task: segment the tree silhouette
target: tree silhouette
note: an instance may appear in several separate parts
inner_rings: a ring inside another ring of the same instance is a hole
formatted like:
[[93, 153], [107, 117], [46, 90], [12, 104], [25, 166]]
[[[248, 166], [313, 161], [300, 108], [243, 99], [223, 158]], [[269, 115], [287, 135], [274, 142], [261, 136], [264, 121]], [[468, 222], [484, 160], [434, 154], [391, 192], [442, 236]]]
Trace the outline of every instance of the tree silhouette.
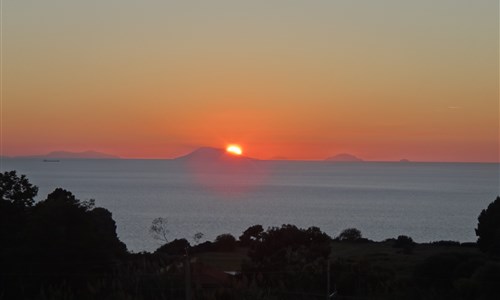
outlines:
[[201, 240], [204, 236], [205, 235], [201, 232], [198, 232], [193, 235], [193, 239], [195, 243], [195, 244], [199, 244]]
[[284, 224], [280, 227], [271, 227], [261, 234], [259, 241], [252, 243], [249, 253], [249, 257], [254, 261], [260, 263], [267, 261], [272, 264], [285, 265], [290, 262], [290, 258], [296, 259], [302, 261], [313, 261], [321, 257], [325, 258], [329, 256], [331, 238], [316, 227], [311, 227], [307, 229], [302, 229], [298, 228], [294, 225], [288, 224]]
[[481, 212], [478, 218], [478, 225], [475, 231], [478, 238], [477, 243], [481, 251], [490, 254], [496, 255], [500, 255], [500, 197], [496, 197], [498, 198], [488, 205], [488, 207]]
[[99, 259], [108, 258], [126, 253], [126, 247], [118, 238], [116, 232], [116, 225], [110, 212], [103, 208], [94, 208], [94, 200], [82, 201], [78, 200], [71, 192], [59, 188], [47, 196], [46, 200], [39, 202], [34, 208], [28, 230], [27, 242], [40, 253], [57, 261], [64, 259], [70, 262], [74, 260], [98, 257]]
[[[307, 297], [295, 298], [286, 292], [293, 291], [299, 293], [310, 293], [314, 290], [323, 290], [322, 284], [325, 278], [325, 266], [331, 250], [331, 238], [317, 227], [302, 229], [290, 224], [285, 224], [280, 227], [271, 227], [259, 235], [259, 239], [252, 242], [248, 254], [251, 261], [243, 265], [243, 273], [247, 272], [252, 280], [257, 283], [262, 290], [274, 290], [279, 293], [286, 293], [287, 299], [310, 299]], [[277, 299], [286, 299], [278, 297]]]
[[[38, 188], [29, 182], [25, 175], [18, 176], [16, 171], [9, 171], [0, 174], [0, 243], [3, 247], [3, 250], [14, 247], [19, 242], [23, 240], [23, 232], [26, 227], [29, 214], [28, 210], [33, 207], [34, 199], [38, 192]], [[2, 253], [2, 247], [0, 247], [0, 256]]]
[[264, 231], [263, 227], [260, 225], [254, 225], [245, 230], [241, 236], [239, 238], [240, 241], [243, 246], [249, 246], [253, 241], [257, 241], [261, 238]]
[[150, 234], [152, 235], [154, 239], [161, 241], [165, 243], [168, 243], [168, 239], [167, 237], [169, 233], [169, 229], [168, 231], [167, 226], [168, 222], [167, 219], [162, 217], [158, 217], [153, 220], [149, 230]]
[[218, 236], [217, 236], [214, 242], [214, 245], [218, 251], [233, 251], [236, 247], [237, 243], [235, 237], [230, 234], [222, 234]]
[[346, 228], [348, 229], [344, 229], [337, 238], [338, 240], [343, 241], [356, 241], [361, 239], [362, 237], [361, 231], [355, 228]]
[[402, 249], [403, 253], [407, 254], [411, 254], [415, 246], [415, 243], [411, 237], [403, 235], [399, 235], [401, 236], [398, 236], [394, 243], [393, 247]]
[[155, 252], [156, 253], [165, 253], [171, 255], [185, 255], [188, 250], [191, 247], [189, 243], [186, 239], [182, 238], [183, 239], [176, 239], [171, 242], [165, 244], [158, 248]]
[[18, 176], [16, 171], [8, 171], [0, 174], [0, 200], [12, 203], [17, 206], [24, 208], [33, 206], [34, 202], [34, 198], [38, 192], [38, 187], [31, 184], [28, 180], [25, 175]]
[[[59, 286], [63, 283], [72, 289], [85, 286], [88, 280], [97, 280], [95, 276], [111, 274], [116, 263], [127, 255], [126, 246], [118, 238], [116, 232], [116, 225], [110, 212], [103, 208], [94, 208], [94, 200], [80, 201], [71, 192], [58, 188], [48, 195], [46, 199], [31, 207], [25, 209], [16, 217], [23, 218], [13, 220], [7, 229], [8, 235], [1, 234], [0, 262], [0, 295], [3, 287], [7, 298], [12, 298], [22, 289], [26, 294], [23, 298], [34, 300], [33, 293], [40, 293], [41, 287]], [[2, 271], [11, 276], [2, 278]], [[2, 217], [2, 224], [5, 225]]]

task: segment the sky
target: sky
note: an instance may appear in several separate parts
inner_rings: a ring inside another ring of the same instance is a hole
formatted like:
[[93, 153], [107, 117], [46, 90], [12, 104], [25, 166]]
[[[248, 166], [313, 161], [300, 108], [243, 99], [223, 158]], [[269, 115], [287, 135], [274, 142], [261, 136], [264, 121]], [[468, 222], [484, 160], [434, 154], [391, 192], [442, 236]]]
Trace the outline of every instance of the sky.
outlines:
[[290, 0], [220, 1], [44, 0], [2, 0], [1, 153], [8, 156], [40, 154], [58, 150], [77, 151], [94, 150], [131, 158], [170, 158], [185, 154], [201, 146], [224, 148], [229, 143], [241, 144], [245, 155], [262, 159], [280, 158], [315, 160], [346, 152], [370, 160], [461, 161], [499, 162], [499, 2], [495, 0], [460, 0], [300, 1]]

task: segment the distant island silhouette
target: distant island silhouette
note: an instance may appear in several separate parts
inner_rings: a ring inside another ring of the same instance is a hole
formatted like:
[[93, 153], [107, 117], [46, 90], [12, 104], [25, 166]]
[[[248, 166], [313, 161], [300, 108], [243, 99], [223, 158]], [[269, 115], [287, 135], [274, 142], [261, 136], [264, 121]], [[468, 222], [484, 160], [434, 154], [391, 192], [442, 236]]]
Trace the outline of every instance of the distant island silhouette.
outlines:
[[203, 163], [229, 162], [231, 162], [255, 161], [256, 159], [244, 156], [239, 156], [227, 153], [224, 149], [209, 147], [201, 147], [183, 156], [175, 158], [175, 160], [184, 161]]
[[275, 156], [269, 159], [270, 160], [291, 160], [287, 157], [283, 156]]
[[120, 157], [115, 155], [94, 151], [89, 150], [89, 151], [76, 152], [64, 151], [54, 151], [47, 154], [42, 155], [24, 156], [19, 156], [15, 158], [26, 158], [39, 159], [48, 160], [71, 159], [120, 159]]
[[326, 158], [325, 161], [340, 162], [360, 162], [364, 161], [364, 160], [351, 154], [345, 153], [341, 153], [334, 156]]

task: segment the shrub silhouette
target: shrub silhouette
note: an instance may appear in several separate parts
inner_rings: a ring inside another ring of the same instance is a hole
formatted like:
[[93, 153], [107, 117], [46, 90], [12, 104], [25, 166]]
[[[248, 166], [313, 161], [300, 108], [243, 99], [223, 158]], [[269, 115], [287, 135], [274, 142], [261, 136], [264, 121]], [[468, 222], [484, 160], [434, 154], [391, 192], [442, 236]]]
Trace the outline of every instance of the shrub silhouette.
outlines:
[[481, 212], [478, 218], [478, 224], [475, 230], [476, 234], [478, 237], [477, 243], [481, 251], [493, 255], [500, 255], [500, 197], [496, 197], [498, 198], [488, 205], [488, 207]]

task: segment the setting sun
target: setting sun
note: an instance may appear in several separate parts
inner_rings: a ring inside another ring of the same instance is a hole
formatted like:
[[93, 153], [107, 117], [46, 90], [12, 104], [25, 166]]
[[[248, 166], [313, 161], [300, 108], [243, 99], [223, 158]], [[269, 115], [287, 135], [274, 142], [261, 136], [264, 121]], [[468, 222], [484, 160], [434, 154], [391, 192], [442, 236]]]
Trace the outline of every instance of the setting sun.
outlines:
[[227, 152], [234, 155], [240, 155], [242, 154], [242, 150], [240, 146], [236, 145], [229, 145], [226, 149]]

